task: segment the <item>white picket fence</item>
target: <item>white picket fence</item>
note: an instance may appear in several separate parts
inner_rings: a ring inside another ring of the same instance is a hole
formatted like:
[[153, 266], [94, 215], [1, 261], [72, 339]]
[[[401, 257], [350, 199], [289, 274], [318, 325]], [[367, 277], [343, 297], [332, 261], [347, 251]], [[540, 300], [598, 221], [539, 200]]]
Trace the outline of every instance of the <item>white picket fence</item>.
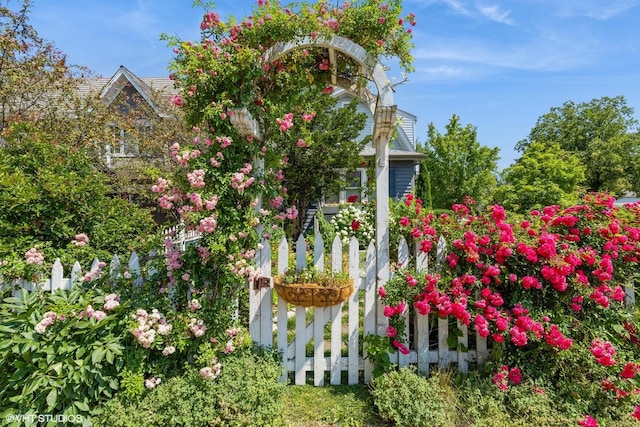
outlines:
[[[343, 271], [344, 264], [348, 270], [349, 276], [354, 279], [356, 290], [346, 302], [332, 307], [312, 308], [291, 305], [273, 295], [274, 289], [270, 286], [251, 285], [249, 314], [250, 320], [250, 333], [254, 341], [261, 345], [276, 348], [282, 353], [286, 371], [282, 378], [284, 382], [292, 372], [294, 384], [304, 384], [313, 377], [313, 384], [319, 386], [324, 384], [327, 376], [331, 384], [370, 382], [373, 370], [372, 362], [366, 358], [366, 347], [362, 345], [363, 337], [372, 334], [385, 336], [389, 320], [383, 316], [383, 307], [376, 288], [376, 268], [375, 249], [373, 243], [369, 244], [362, 259], [358, 241], [354, 238], [349, 241], [347, 262], [343, 264], [343, 246], [338, 236], [333, 240], [329, 266], [324, 265], [325, 260], [322, 235], [315, 233], [312, 262], [319, 270]], [[449, 348], [449, 319], [440, 319], [430, 322], [429, 316], [412, 316], [414, 323], [411, 328], [413, 337], [409, 343], [410, 353], [406, 355], [395, 353], [391, 355], [391, 361], [401, 367], [415, 363], [421, 372], [428, 373], [430, 366], [435, 365], [446, 367], [455, 363], [460, 371], [467, 371], [471, 362], [483, 363], [488, 354], [486, 338], [475, 336], [475, 348], [471, 348], [466, 326], [458, 325], [463, 332], [458, 338], [459, 347], [453, 349]], [[403, 240], [400, 244], [397, 259], [400, 266], [415, 266], [419, 269], [427, 269], [428, 258], [417, 250], [418, 258], [410, 261], [408, 244]], [[283, 238], [277, 247], [276, 274], [283, 274], [288, 267], [290, 249], [287, 241]], [[269, 242], [263, 242], [263, 248], [259, 254], [259, 264], [265, 277], [272, 277], [272, 249]], [[308, 246], [301, 236], [296, 243], [296, 265], [298, 269], [306, 267]], [[438, 255], [444, 254], [444, 239], [438, 243]], [[408, 312], [405, 316], [408, 332], [410, 319]]]
[[[75, 283], [83, 281], [84, 275], [88, 271], [84, 271], [77, 260], [72, 267], [69, 277], [64, 277], [64, 268], [59, 258], [54, 261], [49, 277], [43, 278], [37, 283], [23, 279], [21, 280], [13, 280], [5, 284], [0, 283], [0, 289], [4, 286], [12, 286], [17, 289], [21, 288], [30, 292], [35, 290], [39, 287], [42, 291], [53, 292], [56, 290], [65, 290], [72, 289]], [[132, 252], [128, 262], [128, 271], [134, 276], [141, 280], [140, 273], [141, 269], [139, 257], [136, 252]], [[119, 270], [121, 262], [118, 256], [114, 255], [107, 266], [101, 269], [108, 274]], [[94, 259], [88, 272], [93, 272], [100, 269], [100, 260]]]
[[[313, 265], [322, 270], [343, 271], [345, 266], [357, 289], [345, 303], [321, 308], [293, 306], [276, 296], [272, 284], [272, 265], [276, 270], [274, 274], [283, 274], [289, 265], [290, 248], [286, 239], [282, 238], [274, 254], [269, 242], [265, 241], [258, 253], [258, 264], [267, 280], [249, 284], [249, 330], [253, 341], [261, 345], [276, 348], [282, 353], [285, 371], [281, 379], [284, 383], [292, 375], [294, 384], [305, 384], [310, 381], [316, 386], [325, 385], [327, 378], [330, 384], [347, 384], [368, 383], [372, 377], [373, 367], [362, 341], [368, 335], [385, 336], [388, 320], [383, 314], [383, 307], [376, 286], [376, 252], [372, 241], [364, 252], [355, 238], [350, 239], [345, 260], [342, 242], [336, 236], [329, 258], [330, 266], [325, 266], [324, 244], [320, 234], [316, 233], [311, 257]], [[434, 365], [441, 368], [456, 366], [459, 371], [466, 372], [473, 363], [482, 365], [489, 354], [487, 340], [474, 333], [470, 336], [467, 327], [458, 323], [452, 329], [451, 319], [432, 316], [409, 316], [410, 309], [405, 316], [406, 329], [411, 331], [411, 339], [405, 343], [410, 349], [409, 355], [391, 354], [391, 362], [400, 366], [416, 365], [419, 371], [427, 374]], [[38, 286], [44, 290], [71, 289], [76, 282], [83, 280], [84, 273], [79, 263], [75, 263], [68, 278], [63, 277], [63, 267], [58, 258], [53, 265], [50, 277], [35, 283], [24, 281], [13, 281], [8, 285], [32, 291]], [[410, 259], [408, 244], [403, 239], [400, 243], [396, 260], [399, 265], [425, 270], [428, 266], [428, 257], [416, 248], [417, 259]], [[306, 267], [309, 248], [301, 236], [296, 243], [295, 263], [298, 269]], [[136, 277], [140, 276], [141, 269], [139, 256], [134, 251], [128, 262], [128, 270]], [[115, 255], [103, 270], [107, 274], [119, 270], [120, 259]], [[441, 238], [437, 244], [436, 260], [441, 260], [445, 250], [445, 241]], [[635, 301], [633, 287], [628, 287], [626, 303], [632, 308]], [[458, 331], [456, 339], [458, 345], [452, 347], [449, 334], [454, 328]], [[100, 263], [96, 258], [88, 271], [95, 271]]]

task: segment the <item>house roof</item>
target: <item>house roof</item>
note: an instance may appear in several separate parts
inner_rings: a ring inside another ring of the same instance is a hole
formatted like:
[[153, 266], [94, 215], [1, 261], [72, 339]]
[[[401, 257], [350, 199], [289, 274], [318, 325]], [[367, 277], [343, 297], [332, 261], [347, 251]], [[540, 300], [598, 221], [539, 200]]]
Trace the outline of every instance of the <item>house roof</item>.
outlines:
[[173, 81], [167, 77], [153, 77], [141, 78], [136, 75], [127, 68], [121, 65], [111, 78], [101, 78], [89, 79], [81, 84], [79, 90], [80, 94], [100, 93], [100, 97], [107, 103], [111, 103], [129, 83], [142, 96], [158, 115], [163, 117], [167, 114], [159, 107], [154, 99], [157, 92], [171, 96], [179, 92], [175, 87]]

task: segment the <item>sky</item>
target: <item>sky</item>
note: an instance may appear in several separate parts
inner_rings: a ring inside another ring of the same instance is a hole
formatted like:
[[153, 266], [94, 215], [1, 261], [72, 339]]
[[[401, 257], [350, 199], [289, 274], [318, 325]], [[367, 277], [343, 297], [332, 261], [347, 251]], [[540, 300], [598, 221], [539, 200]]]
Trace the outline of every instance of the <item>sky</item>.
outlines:
[[[476, 128], [478, 141], [481, 145], [500, 148], [499, 171], [509, 166], [521, 155], [514, 150], [515, 143], [527, 137], [539, 117], [569, 101], [580, 103], [603, 97], [624, 96], [628, 106], [634, 109], [636, 118], [640, 120], [640, 31], [636, 30], [640, 19], [640, 0], [403, 0], [403, 11], [415, 13], [417, 24], [413, 29], [415, 72], [409, 74], [406, 82], [397, 86], [394, 99], [399, 108], [418, 117], [416, 132], [418, 142], [425, 143], [430, 122], [442, 135], [453, 114], [458, 115], [463, 126], [470, 125]], [[67, 57], [68, 63], [85, 66], [104, 77], [111, 77], [122, 64], [141, 77], [168, 76], [167, 66], [173, 57], [172, 49], [159, 36], [163, 33], [177, 36], [184, 40], [197, 40], [203, 9], [192, 6], [191, 0], [33, 0], [30, 22], [42, 37], [54, 43]], [[240, 19], [250, 15], [256, 0], [217, 0], [214, 9], [222, 18], [232, 15]], [[382, 62], [390, 68], [387, 74], [394, 84], [402, 81], [401, 71], [394, 64]], [[18, 4], [18, 0], [9, 0], [9, 4]]]

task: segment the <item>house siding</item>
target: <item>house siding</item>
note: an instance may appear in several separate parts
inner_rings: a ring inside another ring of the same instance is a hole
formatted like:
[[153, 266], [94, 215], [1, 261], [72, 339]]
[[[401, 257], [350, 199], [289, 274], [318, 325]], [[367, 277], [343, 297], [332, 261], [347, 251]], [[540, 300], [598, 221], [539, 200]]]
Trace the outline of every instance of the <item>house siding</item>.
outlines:
[[413, 191], [414, 183], [414, 174], [415, 174], [413, 161], [390, 161], [390, 183], [389, 194], [394, 200], [398, 200], [402, 198]]
[[402, 110], [398, 110], [396, 114], [401, 117], [400, 126], [404, 131], [409, 140], [413, 143], [413, 147], [415, 148], [415, 143], [416, 139], [415, 134], [415, 126], [417, 121], [416, 117]]

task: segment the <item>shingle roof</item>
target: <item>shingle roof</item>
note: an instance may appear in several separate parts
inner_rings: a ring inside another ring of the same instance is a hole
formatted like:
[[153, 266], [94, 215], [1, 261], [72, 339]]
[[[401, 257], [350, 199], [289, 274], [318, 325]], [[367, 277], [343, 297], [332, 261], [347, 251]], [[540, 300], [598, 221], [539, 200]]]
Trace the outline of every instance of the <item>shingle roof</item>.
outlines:
[[86, 80], [79, 85], [79, 94], [83, 95], [87, 95], [91, 93], [100, 93], [101, 98], [110, 103], [114, 99], [115, 99], [125, 85], [130, 82], [138, 92], [153, 108], [157, 110], [158, 114], [162, 114], [155, 105], [154, 100], [154, 92], [159, 92], [168, 96], [173, 96], [179, 92], [174, 86], [174, 82], [167, 77], [145, 77], [141, 78], [137, 76], [124, 66], [120, 66], [111, 78], [100, 77]]

